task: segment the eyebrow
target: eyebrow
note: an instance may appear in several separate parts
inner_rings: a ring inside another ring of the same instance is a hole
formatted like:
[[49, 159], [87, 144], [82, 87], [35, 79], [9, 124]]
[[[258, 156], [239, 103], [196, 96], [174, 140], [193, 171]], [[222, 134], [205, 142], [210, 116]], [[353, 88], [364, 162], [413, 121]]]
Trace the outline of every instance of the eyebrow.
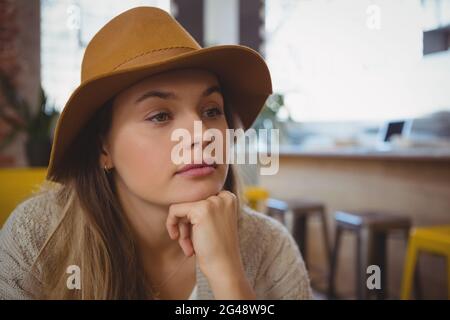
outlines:
[[[175, 93], [166, 91], [152, 90], [145, 93], [136, 100], [135, 103], [136, 104], [148, 98], [173, 99], [177, 99], [178, 97]], [[216, 92], [222, 95], [223, 97], [223, 93], [221, 89], [218, 85], [215, 85], [210, 87], [203, 91], [203, 92], [200, 97], [206, 97]]]

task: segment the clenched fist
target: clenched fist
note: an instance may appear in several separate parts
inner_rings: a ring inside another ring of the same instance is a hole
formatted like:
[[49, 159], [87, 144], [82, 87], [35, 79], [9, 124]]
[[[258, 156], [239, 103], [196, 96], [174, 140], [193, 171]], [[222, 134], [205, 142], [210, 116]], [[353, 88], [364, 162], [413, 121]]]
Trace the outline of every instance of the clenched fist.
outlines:
[[215, 195], [211, 196], [204, 200], [193, 202], [174, 204], [170, 206], [166, 224], [167, 229], [171, 238], [178, 241], [185, 254], [189, 256], [195, 255], [200, 268], [206, 276], [220, 275], [224, 272], [232, 272], [238, 270], [242, 270], [242, 264], [239, 246], [238, 227], [238, 216], [237, 199], [235, 195], [228, 191], [222, 191]]

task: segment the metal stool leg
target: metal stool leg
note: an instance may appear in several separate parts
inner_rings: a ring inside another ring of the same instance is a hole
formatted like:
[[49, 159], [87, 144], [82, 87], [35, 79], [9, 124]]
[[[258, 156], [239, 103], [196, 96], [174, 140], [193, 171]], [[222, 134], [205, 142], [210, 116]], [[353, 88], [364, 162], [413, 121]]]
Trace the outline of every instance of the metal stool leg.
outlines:
[[361, 240], [361, 236], [360, 231], [358, 231], [356, 237], [356, 266], [355, 264], [356, 274], [355, 284], [356, 290], [356, 296], [358, 300], [362, 299], [362, 294], [360, 282], [361, 282], [362, 274], [361, 270], [362, 260], [362, 255], [363, 255], [362, 251]]
[[386, 246], [386, 238], [387, 236], [385, 232], [377, 232], [374, 236], [374, 260], [372, 263], [376, 264], [379, 266], [381, 274], [380, 275], [381, 279], [380, 280], [380, 288], [377, 292], [377, 299], [383, 300], [387, 298], [388, 294], [387, 279], [388, 274], [388, 270]]
[[333, 300], [336, 296], [335, 289], [335, 276], [337, 271], [338, 261], [338, 255], [340, 247], [340, 243], [341, 237], [343, 230], [339, 225], [337, 225], [335, 235], [334, 247], [332, 251], [330, 262], [329, 271], [328, 293], [328, 298]]
[[329, 264], [331, 259], [331, 248], [328, 230], [328, 225], [326, 216], [325, 211], [325, 209], [323, 209], [320, 213], [321, 220], [322, 226], [323, 237], [325, 250], [326, 254], [327, 263]]
[[298, 215], [294, 213], [293, 234], [293, 236], [296, 241], [298, 245], [307, 269], [308, 269], [307, 246], [307, 227], [306, 229], [307, 217], [304, 215]]

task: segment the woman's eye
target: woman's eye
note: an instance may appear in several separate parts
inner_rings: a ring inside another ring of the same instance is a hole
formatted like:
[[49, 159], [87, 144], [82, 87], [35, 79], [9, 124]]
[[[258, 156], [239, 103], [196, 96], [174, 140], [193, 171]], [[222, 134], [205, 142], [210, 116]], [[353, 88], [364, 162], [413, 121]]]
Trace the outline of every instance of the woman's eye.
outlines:
[[168, 120], [169, 120], [169, 113], [165, 112], [161, 112], [147, 119], [153, 122], [159, 123], [160, 122], [164, 122]]
[[212, 107], [214, 108], [209, 108], [209, 109], [205, 111], [206, 116], [209, 117], [215, 117], [223, 114], [222, 110], [218, 107]]

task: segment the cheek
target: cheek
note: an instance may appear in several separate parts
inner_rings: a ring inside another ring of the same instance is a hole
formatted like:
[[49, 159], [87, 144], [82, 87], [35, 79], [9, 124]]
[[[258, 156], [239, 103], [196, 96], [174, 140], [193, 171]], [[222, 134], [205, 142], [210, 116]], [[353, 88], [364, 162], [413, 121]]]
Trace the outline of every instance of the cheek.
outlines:
[[167, 160], [170, 155], [171, 145], [167, 143], [165, 138], [143, 132], [134, 128], [125, 128], [116, 133], [113, 143], [113, 161], [117, 172], [128, 187], [136, 193], [142, 195], [148, 194], [154, 190], [161, 190], [164, 186], [170, 176], [172, 168]]
[[227, 154], [231, 153], [230, 150], [232, 141], [228, 141], [228, 149], [227, 146], [227, 138], [226, 129], [229, 129], [226, 127], [220, 129], [222, 136], [222, 144], [217, 146], [217, 148], [220, 148], [222, 152], [222, 157], [221, 162], [224, 163], [225, 163], [228, 158]]

